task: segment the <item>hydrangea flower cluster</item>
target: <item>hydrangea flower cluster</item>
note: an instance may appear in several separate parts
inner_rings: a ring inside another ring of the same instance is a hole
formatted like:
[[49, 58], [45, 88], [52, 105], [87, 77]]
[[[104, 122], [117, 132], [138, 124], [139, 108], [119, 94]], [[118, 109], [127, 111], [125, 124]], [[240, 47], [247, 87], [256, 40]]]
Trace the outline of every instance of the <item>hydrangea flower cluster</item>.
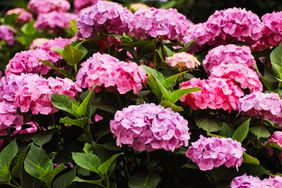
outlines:
[[35, 49], [42, 45], [44, 43], [49, 41], [51, 39], [43, 38], [37, 38], [33, 40], [29, 47], [29, 49]]
[[233, 110], [237, 110], [239, 106], [239, 98], [244, 95], [243, 91], [238, 87], [236, 83], [229, 79], [219, 78], [212, 78], [205, 80], [203, 80], [196, 78], [191, 79], [191, 80], [181, 83], [181, 88], [185, 88], [200, 87], [201, 91], [191, 93], [184, 96], [179, 100], [190, 107], [194, 110], [201, 109], [208, 109], [206, 108], [215, 109], [222, 109], [230, 111]]
[[14, 44], [16, 40], [15, 39], [15, 34], [13, 30], [10, 26], [4, 25], [0, 25], [0, 40], [1, 40], [5, 41], [9, 46], [10, 44], [10, 46]]
[[[245, 46], [237, 46], [233, 44], [228, 44], [230, 45], [221, 45], [210, 50], [209, 51], [203, 62], [204, 69], [209, 73], [211, 69], [221, 64], [241, 64], [245, 66], [255, 70], [255, 60], [251, 53], [251, 49], [249, 47]], [[238, 65], [234, 66], [235, 67]]]
[[116, 88], [120, 94], [124, 94], [132, 90], [136, 94], [142, 89], [142, 85], [146, 80], [146, 74], [144, 70], [139, 66], [136, 63], [130, 62], [129, 63], [121, 61], [107, 54], [95, 53], [95, 54], [83, 63], [82, 63], [79, 71], [76, 78], [77, 82], [84, 88], [88, 87], [89, 90], [93, 88], [94, 86], [98, 86], [98, 89], [103, 86], [106, 88], [116, 87]]
[[130, 30], [131, 35], [136, 36], [134, 37], [145, 39], [149, 37], [165, 39], [182, 41], [182, 40], [186, 33], [188, 29], [192, 24], [192, 22], [186, 19], [186, 17], [178, 12], [176, 9], [161, 9], [151, 8], [149, 9], [141, 9], [134, 13]]
[[251, 93], [252, 92], [258, 91], [262, 91], [263, 87], [256, 72], [253, 70], [241, 64], [236, 65], [232, 64], [220, 64], [212, 69], [211, 71], [210, 78], [227, 78], [235, 81], [235, 82], [239, 84], [242, 89], [249, 89]]
[[280, 44], [282, 40], [282, 26], [281, 28], [282, 22], [281, 18], [282, 16], [282, 11], [279, 12], [269, 13], [262, 16], [262, 21], [264, 25], [263, 32], [262, 36], [254, 46], [253, 45], [254, 50], [259, 50], [270, 49]]
[[282, 101], [277, 93], [270, 93], [254, 92], [240, 99], [240, 106], [239, 111], [252, 117], [259, 117], [273, 121], [278, 123], [282, 125]]
[[243, 160], [243, 154], [245, 150], [240, 143], [230, 138], [218, 138], [214, 137], [210, 138], [207, 138], [201, 135], [199, 139], [191, 144], [193, 145], [189, 147], [186, 154], [187, 157], [197, 164], [202, 171], [211, 170], [220, 166], [224, 165], [229, 168], [234, 167], [238, 168], [242, 164]]
[[47, 30], [54, 31], [62, 29], [69, 28], [70, 26], [70, 20], [74, 20], [78, 17], [76, 15], [71, 13], [59, 12], [54, 11], [49, 13], [44, 14], [40, 14], [37, 18], [37, 19], [34, 25], [36, 29], [40, 30]]
[[269, 177], [262, 180], [257, 177], [251, 176], [244, 174], [244, 175], [236, 177], [232, 180], [231, 184], [231, 188], [278, 188], [282, 187], [282, 177], [278, 176]]
[[214, 36], [210, 43], [215, 43], [217, 44], [229, 42], [235, 40], [244, 42], [253, 43], [259, 39], [262, 36], [263, 24], [258, 16], [250, 11], [244, 9], [236, 8], [230, 8], [225, 10], [217, 11], [212, 15], [210, 16], [205, 24], [205, 28], [209, 35]]
[[19, 75], [22, 73], [37, 73], [43, 75], [47, 74], [49, 72], [50, 68], [46, 66], [39, 61], [44, 60], [48, 60], [48, 57], [47, 52], [41, 49], [34, 49], [36, 50], [31, 50], [19, 52], [15, 54], [15, 56], [11, 59], [6, 67], [6, 71], [5, 74], [7, 75], [14, 74]]
[[200, 64], [200, 62], [192, 55], [188, 53], [184, 52], [179, 52], [181, 53], [175, 53], [173, 56], [169, 57], [166, 58], [166, 63], [172, 67], [176, 67], [180, 70], [186, 70], [186, 69], [190, 70], [195, 68], [199, 66]]
[[105, 32], [113, 34], [118, 34], [127, 33], [129, 30], [129, 24], [132, 18], [132, 13], [127, 9], [123, 7], [117, 3], [105, 1], [98, 1], [95, 5], [85, 8], [81, 13], [78, 19], [77, 26], [79, 31], [79, 35], [85, 38], [88, 38], [99, 33]]
[[9, 9], [11, 10], [7, 11], [6, 15], [11, 15], [15, 14], [18, 15], [17, 18], [17, 22], [20, 23], [25, 23], [30, 21], [33, 20], [33, 17], [31, 13], [22, 8], [15, 8], [13, 9]]
[[84, 8], [88, 7], [88, 6], [96, 4], [98, 0], [74, 0], [74, 7], [76, 12], [78, 12]]
[[136, 151], [151, 151], [155, 150], [162, 149], [169, 151], [173, 151], [178, 148], [182, 146], [188, 146], [188, 141], [190, 137], [188, 126], [188, 121], [183, 118], [179, 113], [173, 111], [169, 108], [165, 108], [161, 106], [153, 104], [133, 105], [123, 109], [122, 111], [117, 111], [113, 120], [110, 121], [110, 127], [111, 131], [115, 136], [117, 138], [116, 143], [119, 146], [126, 145], [132, 148]]
[[48, 13], [53, 11], [66, 12], [70, 9], [70, 3], [66, 0], [30, 0], [28, 4], [28, 9], [29, 9], [33, 12], [37, 14], [41, 14]]
[[191, 41], [195, 41], [199, 46], [202, 46], [206, 44], [213, 39], [213, 35], [207, 32], [205, 28], [205, 23], [198, 23], [200, 24], [191, 25], [188, 29], [185, 36], [184, 35], [183, 42], [186, 43], [187, 43]]
[[282, 131], [275, 131], [272, 135], [268, 140], [267, 143], [273, 143], [278, 144], [282, 149]]
[[38, 46], [38, 49], [42, 49], [43, 50], [47, 53], [48, 59], [50, 62], [55, 63], [62, 59], [61, 55], [51, 49], [57, 48], [61, 48], [62, 49], [66, 46], [71, 43], [71, 41], [70, 39], [58, 37], [59, 38], [57, 38], [50, 40], [47, 41]]

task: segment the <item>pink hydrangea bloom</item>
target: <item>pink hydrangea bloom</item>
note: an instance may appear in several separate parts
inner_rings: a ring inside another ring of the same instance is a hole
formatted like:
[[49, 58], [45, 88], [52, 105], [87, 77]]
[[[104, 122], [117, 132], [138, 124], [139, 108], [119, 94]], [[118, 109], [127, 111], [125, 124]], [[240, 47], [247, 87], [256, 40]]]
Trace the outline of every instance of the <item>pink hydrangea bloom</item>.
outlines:
[[85, 8], [81, 13], [78, 19], [77, 27], [79, 31], [79, 35], [84, 38], [88, 38], [99, 33], [106, 32], [114, 34], [118, 34], [127, 33], [129, 30], [129, 23], [132, 18], [132, 13], [127, 9], [123, 7], [117, 3], [105, 1], [98, 1], [95, 5]]
[[105, 88], [116, 87], [116, 88], [120, 94], [124, 94], [132, 90], [135, 94], [139, 92], [142, 88], [142, 83], [146, 82], [146, 74], [144, 70], [139, 66], [136, 63], [130, 62], [129, 63], [121, 61], [107, 54], [96, 53], [82, 64], [80, 69], [78, 72], [76, 79], [83, 89], [84, 88], [88, 87], [88, 89], [92, 89], [95, 84], [98, 88], [104, 86]]
[[62, 59], [61, 55], [51, 49], [57, 48], [61, 48], [62, 49], [66, 46], [71, 43], [71, 41], [70, 39], [58, 37], [58, 38], [53, 39], [45, 42], [40, 45], [39, 45], [38, 49], [42, 49], [42, 50], [46, 51], [48, 58], [48, 60], [52, 62], [53, 63], [55, 63]]
[[187, 151], [186, 156], [198, 165], [200, 170], [204, 171], [209, 170], [220, 167], [220, 166], [224, 165], [229, 168], [234, 167], [238, 168], [242, 164], [243, 160], [243, 154], [245, 150], [241, 145], [241, 143], [231, 139], [232, 138], [218, 138], [214, 137], [210, 138], [207, 138], [201, 135], [199, 139], [190, 146]]
[[232, 180], [231, 184], [231, 188], [264, 188], [265, 184], [263, 184], [261, 180], [257, 177], [249, 176], [245, 174], [244, 175], [236, 177]]
[[255, 71], [241, 64], [238, 64], [234, 66], [234, 64], [221, 64], [211, 69], [210, 78], [225, 78], [233, 80], [239, 84], [242, 89], [249, 89], [251, 93], [252, 92], [258, 91], [262, 91], [263, 87], [262, 83], [261, 83], [257, 74]]
[[175, 53], [173, 56], [169, 57], [166, 58], [166, 63], [172, 67], [176, 67], [181, 70], [189, 69], [193, 69], [199, 66], [200, 64], [200, 62], [192, 55], [188, 53], [184, 52], [179, 52], [181, 53]]
[[263, 182], [263, 184], [266, 184], [266, 187], [269, 188], [281, 188], [282, 186], [282, 177], [280, 176], [274, 176], [272, 177], [267, 178], [269, 179], [264, 179]]
[[192, 80], [181, 83], [181, 88], [185, 88], [200, 87], [201, 91], [191, 93], [184, 96], [179, 100], [190, 107], [194, 110], [201, 109], [208, 109], [206, 108], [215, 109], [222, 109], [230, 111], [233, 110], [237, 110], [239, 106], [239, 98], [245, 95], [243, 92], [233, 81], [229, 79], [219, 78], [213, 78], [205, 80], [201, 80], [197, 78], [190, 79]]
[[231, 41], [241, 41], [250, 43], [254, 43], [256, 41], [262, 36], [263, 24], [258, 16], [250, 11], [244, 9], [236, 8], [230, 8], [225, 10], [217, 11], [212, 15], [208, 19], [205, 25], [207, 32], [211, 35], [215, 36], [213, 40], [209, 43], [219, 44], [224, 43], [228, 43]]
[[5, 41], [9, 46], [10, 44], [10, 46], [14, 44], [16, 40], [15, 39], [15, 33], [11, 27], [6, 25], [0, 25], [0, 40], [1, 40]]
[[275, 131], [272, 135], [268, 140], [267, 143], [273, 143], [278, 144], [282, 149], [282, 131]]
[[185, 16], [181, 14], [175, 9], [163, 9], [152, 8], [148, 9], [141, 9], [134, 13], [134, 18], [133, 16], [130, 32], [135, 37], [144, 39], [149, 37], [165, 39], [182, 41], [188, 29], [192, 24], [191, 20], [187, 20]]
[[277, 93], [270, 93], [254, 92], [240, 99], [240, 106], [239, 111], [252, 117], [263, 118], [279, 123], [282, 125], [282, 101]]
[[17, 109], [12, 103], [5, 101], [1, 101], [0, 99], [0, 132], [2, 132], [4, 130], [12, 129], [12, 128], [16, 129], [17, 127], [21, 127], [23, 123], [23, 117], [19, 114], [17, 113]]
[[6, 101], [12, 103], [14, 102], [15, 94], [18, 88], [19, 87], [23, 84], [23, 80], [18, 75], [10, 74], [1, 78], [0, 83], [0, 101]]
[[96, 4], [98, 1], [99, 0], [74, 0], [74, 7], [76, 12], [78, 12], [84, 8], [88, 7], [88, 6]]
[[95, 114], [94, 119], [95, 122], [98, 122], [103, 120], [103, 117], [101, 115], [97, 114]]
[[14, 102], [15, 106], [19, 108], [21, 112], [26, 112], [31, 111], [32, 114], [43, 114], [45, 115], [56, 112], [58, 110], [52, 106], [51, 99], [51, 94], [62, 94], [67, 95], [71, 97], [75, 97], [77, 93], [80, 89], [77, 85], [70, 80], [69, 79], [53, 78], [46, 79], [36, 74], [22, 74], [18, 77], [21, 77], [23, 84], [16, 90]]
[[188, 146], [188, 141], [190, 137], [188, 126], [188, 121], [183, 118], [179, 113], [173, 111], [169, 108], [165, 108], [161, 106], [153, 104], [133, 105], [123, 109], [122, 111], [117, 111], [113, 120], [110, 121], [110, 127], [111, 131], [117, 139], [115, 143], [119, 146], [126, 145], [132, 148], [136, 151], [151, 151], [155, 150], [162, 149], [169, 151], [173, 151], [178, 148], [182, 146]]
[[33, 18], [32, 14], [25, 10], [26, 9], [20, 8], [16, 8], [8, 10], [6, 14], [8, 15], [12, 15], [14, 14], [18, 15], [17, 18], [17, 22], [21, 23], [25, 23], [31, 21]]
[[44, 43], [49, 41], [51, 39], [43, 38], [37, 38], [33, 40], [29, 47], [29, 49], [35, 49], [42, 45]]
[[74, 19], [74, 20], [78, 17], [74, 14], [62, 12], [58, 12], [54, 11], [49, 13], [44, 14], [40, 14], [37, 18], [36, 22], [35, 23], [35, 28], [36, 28], [41, 31], [42, 30], [47, 30], [54, 31], [62, 29], [69, 28], [70, 26], [70, 20]]
[[266, 49], [270, 49], [274, 47], [279, 45], [282, 41], [282, 21], [281, 19], [282, 15], [282, 11], [279, 12], [269, 13], [262, 16], [262, 21], [264, 25], [263, 32], [262, 36], [253, 47], [254, 49], [258, 51]]
[[31, 50], [19, 52], [15, 54], [15, 55], [9, 62], [6, 68], [6, 75], [12, 74], [16, 74], [19, 75], [22, 73], [37, 73], [43, 75], [47, 74], [50, 69], [50, 68], [46, 66], [39, 61], [44, 60], [48, 60], [48, 57], [47, 52], [41, 49], [34, 49], [36, 50]]
[[28, 9], [29, 9], [35, 13], [37, 14], [48, 13], [52, 11], [67, 12], [70, 8], [70, 3], [66, 0], [30, 0], [28, 4]]
[[185, 37], [183, 39], [184, 43], [187, 43], [193, 40], [194, 41], [200, 46], [202, 46], [206, 44], [214, 38], [216, 37], [207, 32], [205, 27], [205, 23], [198, 23], [200, 24], [191, 25], [187, 31]]
[[[255, 60], [251, 53], [251, 51], [249, 47], [245, 46], [238, 46], [231, 44], [227, 45], [222, 45], [214, 48], [209, 51], [203, 62], [204, 69], [209, 73], [213, 67], [217, 66], [221, 64], [241, 64], [255, 70]], [[234, 66], [235, 67], [238, 65]]]

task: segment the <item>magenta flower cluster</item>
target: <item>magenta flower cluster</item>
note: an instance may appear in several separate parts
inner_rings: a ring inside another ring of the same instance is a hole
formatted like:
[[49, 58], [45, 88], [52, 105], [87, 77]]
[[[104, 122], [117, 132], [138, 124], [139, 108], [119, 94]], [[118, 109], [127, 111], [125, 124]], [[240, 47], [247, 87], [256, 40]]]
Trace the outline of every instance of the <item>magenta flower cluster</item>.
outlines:
[[200, 170], [205, 171], [214, 169], [224, 165], [229, 168], [234, 167], [238, 168], [242, 164], [243, 160], [243, 154], [245, 150], [241, 145], [241, 143], [231, 139], [232, 138], [218, 138], [214, 137], [210, 138], [207, 138], [201, 135], [197, 141], [192, 143], [192, 146], [189, 147], [187, 151], [186, 156], [198, 165]]
[[266, 143], [274, 143], [278, 145], [282, 148], [282, 131], [275, 131], [272, 135], [268, 140]]
[[188, 141], [190, 137], [188, 125], [188, 121], [183, 118], [179, 113], [173, 111], [169, 108], [165, 108], [161, 106], [153, 104], [133, 105], [123, 109], [122, 111], [117, 111], [113, 120], [110, 121], [110, 127], [111, 131], [117, 139], [115, 143], [119, 146], [126, 145], [132, 148], [136, 151], [151, 151], [155, 150], [162, 149], [169, 151], [173, 151], [178, 148], [182, 146], [188, 146]]
[[28, 4], [28, 9], [29, 9], [33, 12], [37, 14], [41, 14], [48, 13], [54, 11], [63, 12], [67, 12], [70, 8], [70, 3], [66, 0], [30, 0]]
[[74, 0], [74, 7], [76, 12], [78, 12], [83, 9], [91, 5], [93, 5], [97, 3], [99, 1], [97, 0]]
[[136, 94], [142, 89], [142, 85], [146, 80], [146, 74], [144, 70], [139, 66], [136, 63], [130, 62], [129, 63], [121, 61], [107, 54], [96, 53], [83, 63], [82, 62], [81, 67], [78, 73], [76, 79], [79, 84], [83, 88], [88, 87], [89, 90], [96, 86], [99, 90], [101, 86], [110, 89], [115, 87], [120, 94], [124, 94], [132, 90]]
[[252, 117], [258, 117], [270, 120], [278, 123], [282, 126], [282, 101], [277, 93], [270, 93], [254, 92], [240, 99], [240, 106], [239, 110], [240, 112]]
[[201, 91], [191, 93], [184, 96], [179, 100], [190, 107], [194, 110], [201, 109], [208, 109], [206, 108], [215, 109], [222, 109], [230, 111], [233, 110], [237, 110], [239, 106], [239, 98], [245, 95], [244, 94], [243, 91], [239, 88], [235, 82], [229, 79], [219, 78], [211, 78], [206, 80], [202, 80], [197, 78], [192, 78], [191, 80], [181, 83], [181, 88], [187, 88], [200, 87]]
[[10, 15], [16, 14], [17, 16], [17, 22], [20, 23], [25, 23], [30, 21], [33, 20], [33, 17], [31, 13], [22, 8], [13, 8], [15, 9], [11, 9], [5, 14]]
[[186, 19], [186, 17], [178, 12], [176, 9], [161, 9], [152, 8], [148, 9], [141, 9], [134, 13], [130, 30], [130, 34], [138, 38], [145, 39], [149, 37], [181, 41], [185, 35], [192, 22]]
[[269, 177], [262, 180], [257, 177], [251, 176], [244, 174], [244, 175], [234, 178], [231, 183], [231, 188], [281, 188], [282, 186], [282, 177], [278, 176]]
[[58, 12], [54, 11], [44, 14], [42, 14], [38, 15], [37, 19], [35, 22], [35, 28], [39, 30], [40, 31], [44, 30], [48, 30], [53, 32], [62, 29], [69, 28], [70, 26], [70, 20], [76, 20], [77, 16], [77, 15], [70, 13], [62, 12]]
[[79, 35], [84, 38], [88, 38], [99, 33], [106, 32], [114, 34], [121, 34], [129, 31], [129, 24], [132, 18], [132, 13], [127, 9], [121, 6], [120, 4], [106, 1], [98, 1], [95, 5], [85, 8], [81, 13], [78, 19], [77, 26], [79, 30]]
[[0, 25], [0, 40], [1, 40], [5, 41], [8, 45], [12, 45], [14, 44], [16, 40], [15, 37], [15, 33], [11, 27], [6, 25]]

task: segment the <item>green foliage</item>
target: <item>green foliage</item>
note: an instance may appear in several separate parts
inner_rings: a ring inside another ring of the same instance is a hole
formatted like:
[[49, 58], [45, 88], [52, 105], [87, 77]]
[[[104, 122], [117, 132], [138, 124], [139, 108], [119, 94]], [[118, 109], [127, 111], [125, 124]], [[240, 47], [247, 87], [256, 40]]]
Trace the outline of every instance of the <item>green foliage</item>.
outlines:
[[270, 55], [271, 63], [273, 70], [277, 78], [280, 78], [278, 79], [282, 80], [282, 55], [281, 57], [282, 51], [282, 42], [278, 47], [273, 50]]
[[232, 136], [232, 139], [236, 140], [240, 142], [243, 142], [244, 140], [247, 136], [249, 131], [250, 119], [249, 119], [245, 121], [234, 131], [234, 132]]
[[131, 188], [153, 188], [157, 187], [161, 180], [161, 177], [154, 173], [149, 173], [151, 174], [136, 174], [130, 178], [128, 185]]

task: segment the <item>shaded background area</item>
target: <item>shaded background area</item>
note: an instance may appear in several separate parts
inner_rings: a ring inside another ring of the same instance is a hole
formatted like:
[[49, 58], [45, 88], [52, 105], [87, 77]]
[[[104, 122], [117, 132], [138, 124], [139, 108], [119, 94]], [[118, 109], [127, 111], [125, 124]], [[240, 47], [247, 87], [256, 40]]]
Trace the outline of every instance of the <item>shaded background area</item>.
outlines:
[[[275, 11], [282, 11], [282, 0], [115, 0], [115, 2], [119, 2], [127, 5], [131, 3], [136, 3], [140, 2], [145, 3], [151, 6], [166, 8], [175, 7], [182, 13], [184, 14], [195, 23], [202, 22], [206, 21], [206, 20], [215, 10], [219, 10], [232, 7], [239, 7], [248, 9], [260, 16], [266, 13], [269, 13]], [[11, 8], [16, 7], [24, 7], [29, 0], [0, 0], [0, 16], [3, 15], [5, 11]]]

